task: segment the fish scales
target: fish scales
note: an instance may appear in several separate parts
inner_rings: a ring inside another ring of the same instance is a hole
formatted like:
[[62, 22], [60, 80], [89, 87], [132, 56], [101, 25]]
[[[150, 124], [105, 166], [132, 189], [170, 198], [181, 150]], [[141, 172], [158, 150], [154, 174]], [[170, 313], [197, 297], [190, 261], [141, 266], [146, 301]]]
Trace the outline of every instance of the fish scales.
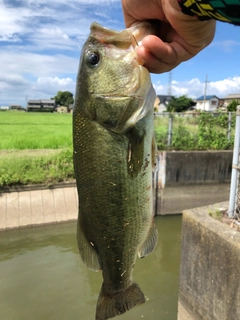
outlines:
[[[157, 232], [153, 222], [152, 199], [152, 180], [153, 158], [152, 152], [153, 130], [153, 105], [155, 94], [152, 88], [148, 73], [144, 67], [139, 66], [136, 53], [132, 45], [132, 37], [129, 31], [118, 32], [109, 30], [93, 23], [90, 36], [83, 48], [77, 82], [73, 121], [74, 165], [79, 201], [79, 208], [77, 236], [79, 251], [84, 263], [91, 269], [96, 271], [102, 270], [103, 282], [97, 303], [96, 320], [105, 320], [120, 314], [145, 301], [144, 296], [137, 284], [133, 282], [132, 277], [133, 270], [137, 255], [142, 256], [149, 254], [155, 247], [157, 240]], [[98, 54], [103, 61], [98, 61], [96, 66], [87, 66], [90, 54]], [[99, 83], [99, 77], [104, 80], [108, 74], [115, 81], [105, 84]], [[119, 87], [123, 78], [127, 86], [120, 92]], [[119, 55], [124, 62], [119, 70], [117, 62]], [[111, 59], [111, 63], [104, 62], [104, 58]]]

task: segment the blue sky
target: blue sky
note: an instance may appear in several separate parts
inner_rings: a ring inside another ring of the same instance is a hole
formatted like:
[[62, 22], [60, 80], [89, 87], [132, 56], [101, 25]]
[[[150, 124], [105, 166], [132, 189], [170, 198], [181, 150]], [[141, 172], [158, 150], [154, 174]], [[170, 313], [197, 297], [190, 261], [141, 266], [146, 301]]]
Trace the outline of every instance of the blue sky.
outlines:
[[[24, 0], [0, 0], [0, 105], [20, 104], [25, 107], [27, 99], [39, 99], [50, 98], [56, 95], [58, 90], [75, 92], [75, 82], [81, 48], [89, 33], [90, 23], [96, 21], [109, 28], [120, 30], [124, 28], [124, 24], [120, 0]], [[171, 78], [171, 95], [179, 96], [185, 94], [192, 98], [196, 98], [204, 94], [206, 75], [208, 75], [207, 95], [216, 95], [220, 98], [232, 93], [240, 93], [240, 27], [236, 27], [229, 24], [218, 22], [216, 36], [211, 45], [192, 59], [183, 63], [172, 71]], [[158, 94], [167, 94], [169, 87], [169, 72], [158, 75], [152, 75], [152, 82]]]

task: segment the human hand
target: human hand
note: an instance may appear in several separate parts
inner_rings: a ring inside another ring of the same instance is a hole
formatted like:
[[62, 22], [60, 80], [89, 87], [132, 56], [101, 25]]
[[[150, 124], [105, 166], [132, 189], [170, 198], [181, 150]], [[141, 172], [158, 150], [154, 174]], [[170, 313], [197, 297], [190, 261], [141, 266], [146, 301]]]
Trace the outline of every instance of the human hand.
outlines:
[[190, 59], [211, 43], [214, 37], [216, 24], [215, 20], [200, 21], [195, 17], [186, 15], [182, 13], [177, 0], [122, 0], [122, 5], [126, 27], [131, 27], [136, 25], [143, 21], [147, 21], [151, 23], [155, 32], [145, 36], [142, 40], [141, 45], [136, 49], [139, 57], [144, 63], [144, 65], [151, 73], [163, 73], [171, 70], [182, 62]]

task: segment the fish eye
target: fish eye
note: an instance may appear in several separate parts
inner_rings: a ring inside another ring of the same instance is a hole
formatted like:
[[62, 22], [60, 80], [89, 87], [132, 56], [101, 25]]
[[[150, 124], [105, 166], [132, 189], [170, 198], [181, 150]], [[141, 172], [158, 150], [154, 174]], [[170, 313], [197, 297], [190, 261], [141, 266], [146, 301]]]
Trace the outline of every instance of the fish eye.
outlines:
[[100, 54], [97, 52], [88, 52], [87, 55], [86, 60], [87, 58], [87, 63], [90, 67], [94, 67], [97, 66], [98, 62], [99, 64], [100, 58]]

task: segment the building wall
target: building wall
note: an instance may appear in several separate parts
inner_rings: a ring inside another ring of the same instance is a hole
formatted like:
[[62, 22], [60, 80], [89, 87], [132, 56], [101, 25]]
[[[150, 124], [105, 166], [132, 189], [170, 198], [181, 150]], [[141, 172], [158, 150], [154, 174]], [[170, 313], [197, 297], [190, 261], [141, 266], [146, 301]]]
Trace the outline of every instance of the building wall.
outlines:
[[239, 98], [225, 99], [224, 103], [224, 107], [228, 107], [228, 106], [231, 102], [235, 100], [236, 101], [240, 104], [240, 96]]
[[205, 104], [203, 100], [199, 101], [197, 101], [196, 108], [197, 110], [208, 111], [213, 111], [217, 109], [218, 105], [218, 99], [215, 98], [210, 100], [205, 100]]
[[57, 112], [60, 113], [68, 113], [68, 111], [67, 107], [63, 106], [61, 106], [57, 108]]

